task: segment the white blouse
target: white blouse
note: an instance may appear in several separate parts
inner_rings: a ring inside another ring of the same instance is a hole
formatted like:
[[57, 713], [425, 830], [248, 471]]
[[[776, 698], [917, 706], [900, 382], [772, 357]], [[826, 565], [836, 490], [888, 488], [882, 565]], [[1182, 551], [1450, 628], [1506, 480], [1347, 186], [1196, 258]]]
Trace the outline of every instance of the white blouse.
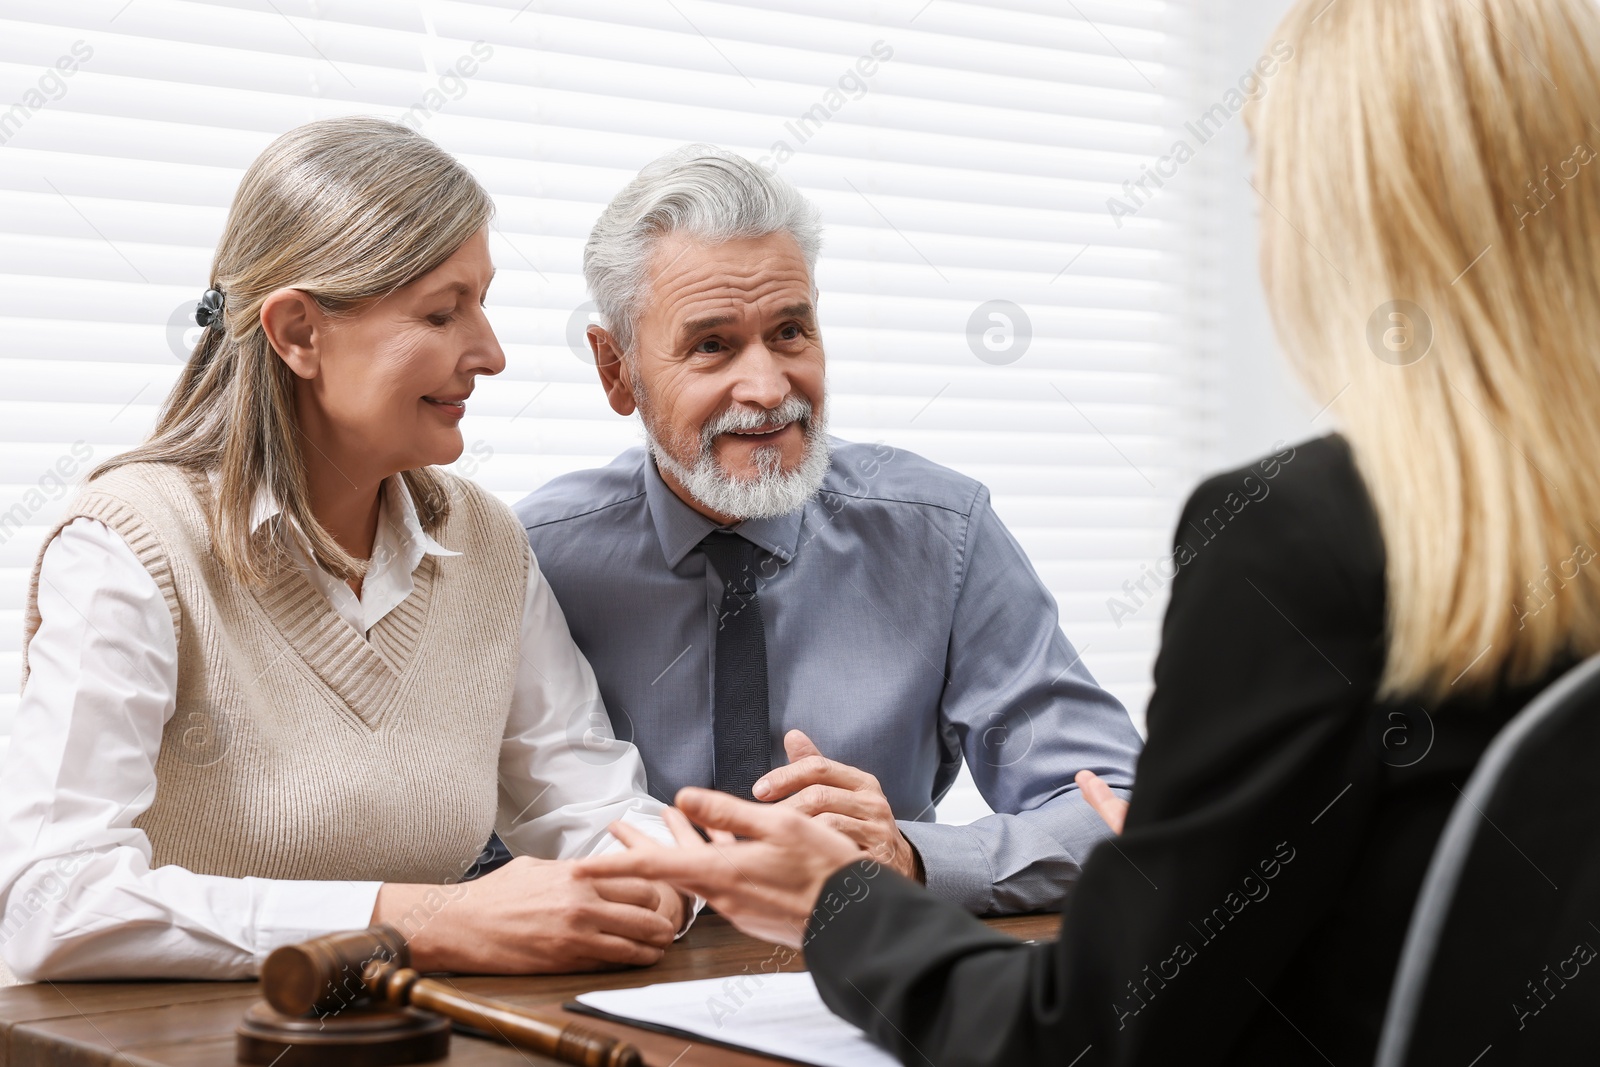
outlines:
[[[0, 782], [0, 955], [22, 979], [173, 977], [228, 979], [253, 976], [273, 948], [330, 932], [368, 926], [380, 883], [213, 877], [172, 865], [151, 869], [151, 841], [133, 823], [155, 797], [155, 765], [165, 725], [175, 712], [178, 650], [170, 612], [155, 582], [120, 536], [95, 519], [77, 518], [52, 541], [42, 560], [38, 597], [42, 622], [29, 647], [30, 668]], [[660, 816], [663, 805], [647, 795], [643, 763], [633, 745], [612, 739], [602, 715], [569, 722], [572, 709], [600, 709], [599, 687], [535, 561], [531, 559], [522, 623], [521, 657], [499, 759], [501, 836], [514, 854], [566, 860], [621, 846], [605, 829], [619, 818], [666, 842], [673, 840]], [[386, 481], [372, 558], [359, 598], [344, 582], [311, 564], [302, 548], [296, 561], [345, 621], [363, 635], [413, 591], [412, 573], [425, 554], [455, 555], [423, 531], [402, 478]], [[252, 513], [256, 527], [280, 510], [265, 492]]]

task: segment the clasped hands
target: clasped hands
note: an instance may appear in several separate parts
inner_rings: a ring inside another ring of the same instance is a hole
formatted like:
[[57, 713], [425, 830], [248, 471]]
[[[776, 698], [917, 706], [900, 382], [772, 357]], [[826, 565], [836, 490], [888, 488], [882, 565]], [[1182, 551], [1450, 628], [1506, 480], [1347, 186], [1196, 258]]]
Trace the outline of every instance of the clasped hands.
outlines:
[[875, 861], [913, 880], [924, 881], [920, 857], [900, 829], [891, 806], [875, 776], [847, 764], [828, 759], [802, 730], [794, 729], [785, 734], [784, 744], [790, 763], [771, 770], [752, 786], [755, 799], [811, 818], [815, 822], [843, 834]]

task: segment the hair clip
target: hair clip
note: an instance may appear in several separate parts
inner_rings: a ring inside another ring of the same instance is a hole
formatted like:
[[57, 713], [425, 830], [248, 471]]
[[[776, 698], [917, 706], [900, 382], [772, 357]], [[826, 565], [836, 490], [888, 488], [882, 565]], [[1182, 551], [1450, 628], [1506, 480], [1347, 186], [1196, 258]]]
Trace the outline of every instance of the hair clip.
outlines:
[[205, 291], [197, 305], [195, 313], [195, 320], [201, 327], [208, 327], [220, 320], [225, 301], [224, 293], [213, 288]]

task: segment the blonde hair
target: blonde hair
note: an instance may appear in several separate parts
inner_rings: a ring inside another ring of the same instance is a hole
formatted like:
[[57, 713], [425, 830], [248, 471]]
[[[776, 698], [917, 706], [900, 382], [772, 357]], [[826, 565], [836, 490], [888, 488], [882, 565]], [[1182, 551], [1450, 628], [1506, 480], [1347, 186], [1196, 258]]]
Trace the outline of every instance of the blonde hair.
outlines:
[[1296, 59], [1252, 107], [1249, 121], [1258, 141], [1256, 185], [1262, 196], [1262, 273], [1279, 335], [1318, 404], [1331, 400], [1375, 505], [1387, 553], [1388, 649], [1381, 694], [1435, 699], [1538, 679], [1564, 657], [1600, 650], [1600, 566], [1590, 566], [1600, 501], [1600, 167], [1594, 160], [1600, 110], [1600, 14], [1589, 0], [1301, 0], [1279, 31], [1297, 46]]
[[[211, 270], [211, 286], [226, 295], [221, 319], [206, 329], [161, 411], [155, 429], [145, 443], [98, 466], [91, 479], [128, 462], [153, 461], [218, 472], [219, 484], [210, 518], [215, 551], [230, 573], [246, 584], [259, 585], [269, 579], [284, 539], [297, 527], [319, 566], [347, 580], [365, 573], [365, 563], [347, 553], [317, 520], [311, 510], [294, 399], [293, 374], [269, 343], [260, 321], [261, 304], [277, 288], [301, 289], [332, 315], [352, 312], [438, 267], [489, 221], [493, 209], [488, 195], [459, 162], [412, 129], [377, 118], [349, 117], [310, 122], [278, 137], [248, 168], [236, 193]], [[402, 472], [424, 530], [435, 533], [450, 513], [447, 485], [438, 472], [427, 468]], [[256, 493], [262, 486], [274, 493], [286, 521], [273, 524], [266, 538], [254, 536], [249, 523]]]

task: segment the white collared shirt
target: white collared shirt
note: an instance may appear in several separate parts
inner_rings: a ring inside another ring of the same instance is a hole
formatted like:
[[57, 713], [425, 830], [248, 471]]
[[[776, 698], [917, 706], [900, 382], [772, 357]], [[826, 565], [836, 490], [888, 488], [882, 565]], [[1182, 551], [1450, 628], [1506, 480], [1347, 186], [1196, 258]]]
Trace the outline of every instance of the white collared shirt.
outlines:
[[[42, 557], [38, 598], [42, 622], [29, 647], [30, 665], [0, 783], [0, 956], [23, 978], [181, 977], [225, 979], [253, 976], [271, 949], [326, 933], [368, 926], [380, 883], [231, 878], [199, 874], [174, 865], [151, 869], [151, 841], [133, 822], [151, 804], [163, 728], [174, 713], [178, 678], [176, 637], [168, 608], [155, 582], [120, 536], [95, 519], [78, 518], [63, 528]], [[530, 559], [518, 671], [499, 757], [499, 826], [513, 854], [568, 860], [621, 846], [605, 829], [619, 818], [668, 843], [673, 839], [659, 815], [664, 806], [647, 795], [643, 764], [633, 745], [606, 738], [604, 722], [568, 722], [572, 709], [603, 707], [593, 672], [577, 647], [536, 560]], [[343, 619], [363, 635], [412, 592], [413, 571], [426, 553], [457, 555], [423, 532], [402, 477], [386, 481], [373, 555], [359, 598], [343, 581], [309, 564], [302, 545], [297, 561]], [[268, 493], [255, 499], [254, 526], [281, 510]]]
[[[296, 537], [289, 542], [294, 556], [315, 587], [327, 598], [337, 613], [359, 633], [367, 637], [374, 626], [414, 590], [414, 571], [425, 555], [456, 556], [462, 554], [443, 547], [422, 528], [404, 479], [398, 473], [386, 480], [380, 498], [378, 523], [369, 564], [359, 599], [347, 583], [313, 564], [302, 540]], [[281, 513], [281, 507], [269, 489], [263, 488], [257, 495], [252, 510], [251, 525], [252, 531]], [[211, 477], [214, 487], [217, 480], [213, 472]]]

